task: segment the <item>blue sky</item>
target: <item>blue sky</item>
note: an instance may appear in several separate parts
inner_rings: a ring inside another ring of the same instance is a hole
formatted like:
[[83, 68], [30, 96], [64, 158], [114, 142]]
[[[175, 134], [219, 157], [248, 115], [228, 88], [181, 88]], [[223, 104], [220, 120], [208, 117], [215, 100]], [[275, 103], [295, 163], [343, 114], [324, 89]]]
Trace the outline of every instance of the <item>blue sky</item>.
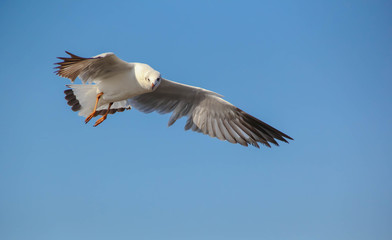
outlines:
[[[305, 240], [324, 239], [392, 239], [392, 204], [392, 93], [392, 3], [388, 1], [40, 1], [4, 1], [0, 3], [1, 126], [0, 165], [0, 238], [17, 240], [78, 239], [297, 239]], [[183, 130], [184, 119], [167, 129], [169, 115], [145, 114], [133, 110], [111, 116], [97, 128], [84, 124], [83, 119], [69, 109], [62, 93], [68, 80], [55, 76], [52, 69], [57, 56], [65, 56], [65, 50], [87, 57], [110, 51], [127, 61], [148, 63], [168, 79], [213, 90], [225, 96], [226, 100], [293, 137], [295, 141], [270, 149], [247, 148]]]

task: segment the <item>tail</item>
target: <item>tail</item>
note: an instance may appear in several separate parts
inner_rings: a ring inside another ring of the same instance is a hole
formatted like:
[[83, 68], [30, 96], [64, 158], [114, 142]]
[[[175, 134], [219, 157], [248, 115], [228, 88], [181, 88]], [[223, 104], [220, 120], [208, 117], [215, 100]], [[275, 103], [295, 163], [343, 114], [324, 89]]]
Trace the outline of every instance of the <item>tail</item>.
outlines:
[[[97, 94], [99, 93], [96, 85], [90, 84], [74, 84], [66, 86], [71, 88], [64, 91], [65, 97], [69, 106], [71, 106], [71, 109], [76, 112], [79, 111], [79, 115], [86, 117], [93, 112], [95, 106], [96, 98]], [[132, 105], [126, 100], [114, 102], [110, 109], [109, 114], [113, 114], [117, 112], [122, 112], [125, 110], [130, 110]], [[94, 116], [101, 115], [105, 114], [108, 107], [108, 103], [98, 107], [96, 112]]]

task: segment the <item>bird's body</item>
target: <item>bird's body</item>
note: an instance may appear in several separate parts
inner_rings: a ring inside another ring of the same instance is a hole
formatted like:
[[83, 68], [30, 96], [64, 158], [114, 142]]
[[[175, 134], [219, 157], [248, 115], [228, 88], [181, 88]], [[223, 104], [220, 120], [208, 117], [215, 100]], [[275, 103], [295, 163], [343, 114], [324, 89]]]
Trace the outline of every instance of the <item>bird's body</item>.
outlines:
[[140, 84], [141, 78], [145, 77], [141, 73], [147, 70], [154, 71], [152, 68], [145, 64], [139, 63], [129, 63], [129, 68], [122, 71], [116, 72], [107, 76], [106, 78], [102, 78], [100, 81], [96, 81], [97, 89], [98, 92], [104, 92], [104, 95], [102, 97], [102, 102], [100, 102], [98, 106], [101, 106], [111, 102], [115, 102], [132, 98], [139, 95], [152, 91], [151, 87], [146, 88]]
[[[96, 94], [103, 92], [104, 93], [98, 102], [97, 109], [111, 102], [116, 102], [132, 98], [134, 97], [154, 90], [149, 83], [147, 86], [143, 81], [147, 74], [158, 76], [160, 76], [160, 73], [151, 68], [149, 65], [141, 63], [129, 63], [122, 60], [112, 53], [104, 53], [91, 58], [78, 58], [74, 54], [72, 59], [79, 60], [79, 62], [72, 62], [76, 65], [90, 60], [90, 65], [84, 66], [79, 75], [83, 83], [90, 82], [96, 83], [93, 85], [85, 85], [88, 88], [95, 87]], [[71, 88], [79, 88], [84, 85], [68, 85]], [[71, 68], [74, 65], [70, 65]], [[69, 76], [66, 73], [65, 76]]]
[[268, 146], [272, 143], [278, 145], [275, 139], [287, 142], [285, 138], [293, 139], [265, 123], [237, 108], [230, 103], [222, 99], [222, 96], [214, 92], [200, 88], [178, 83], [161, 78], [161, 74], [146, 64], [140, 63], [129, 63], [122, 60], [112, 53], [104, 53], [91, 58], [83, 58], [67, 52], [71, 58], [61, 58], [63, 62], [58, 63], [57, 75], [68, 78], [73, 82], [78, 76], [84, 84], [74, 84], [66, 85], [71, 88], [65, 91], [67, 101], [74, 111], [79, 111], [79, 115], [86, 116], [86, 123], [98, 115], [104, 115], [93, 125], [96, 126], [103, 122], [109, 114], [135, 108], [146, 113], [156, 111], [160, 113], [174, 112], [169, 121], [169, 126], [173, 124], [176, 120], [184, 116], [188, 117], [185, 129], [203, 133], [222, 140], [226, 140], [232, 143], [239, 143], [245, 146], [249, 144], [258, 147], [258, 142]]

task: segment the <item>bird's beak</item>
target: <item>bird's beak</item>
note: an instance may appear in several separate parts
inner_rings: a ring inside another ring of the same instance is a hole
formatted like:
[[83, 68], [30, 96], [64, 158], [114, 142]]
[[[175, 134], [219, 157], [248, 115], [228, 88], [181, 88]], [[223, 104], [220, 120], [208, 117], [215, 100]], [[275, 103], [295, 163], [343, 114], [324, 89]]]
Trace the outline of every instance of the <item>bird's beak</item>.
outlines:
[[154, 89], [155, 85], [156, 84], [152, 83], [152, 89]]

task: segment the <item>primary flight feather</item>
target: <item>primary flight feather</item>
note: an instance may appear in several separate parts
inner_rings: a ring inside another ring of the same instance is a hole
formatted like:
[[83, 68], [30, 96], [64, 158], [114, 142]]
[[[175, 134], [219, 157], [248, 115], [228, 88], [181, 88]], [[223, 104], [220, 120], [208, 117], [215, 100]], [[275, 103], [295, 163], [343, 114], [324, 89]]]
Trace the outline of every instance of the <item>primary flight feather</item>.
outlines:
[[69, 79], [73, 83], [78, 76], [84, 84], [68, 84], [69, 89], [65, 90], [65, 98], [74, 111], [78, 111], [80, 116], [86, 116], [85, 123], [87, 123], [94, 117], [102, 115], [93, 126], [99, 125], [106, 119], [108, 114], [112, 114], [135, 108], [143, 112], [148, 113], [155, 111], [162, 114], [172, 112], [168, 125], [172, 125], [176, 120], [184, 116], [188, 118], [185, 126], [185, 130], [191, 129], [222, 140], [226, 140], [232, 143], [238, 143], [244, 146], [252, 145], [259, 148], [258, 142], [270, 147], [270, 143], [279, 146], [277, 140], [285, 142], [292, 138], [258, 119], [250, 115], [226, 101], [217, 93], [197, 87], [178, 83], [162, 78], [160, 73], [146, 64], [140, 63], [129, 63], [122, 60], [112, 53], [105, 53], [89, 58], [85, 58], [66, 52], [71, 57], [58, 57], [63, 61], [58, 63], [56, 74]]

